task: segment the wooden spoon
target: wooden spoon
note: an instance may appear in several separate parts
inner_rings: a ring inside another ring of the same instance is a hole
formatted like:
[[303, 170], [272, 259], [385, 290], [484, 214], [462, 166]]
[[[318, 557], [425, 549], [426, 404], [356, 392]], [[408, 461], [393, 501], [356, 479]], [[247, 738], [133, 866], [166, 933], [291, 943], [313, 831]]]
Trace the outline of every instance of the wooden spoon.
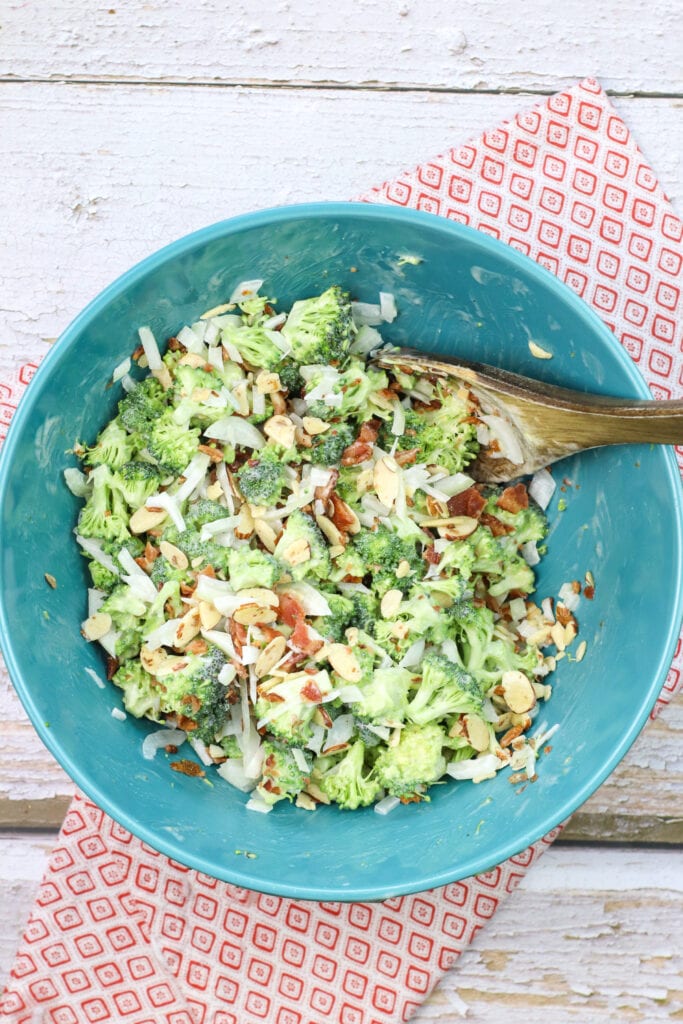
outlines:
[[630, 443], [683, 444], [683, 400], [666, 401], [621, 399], [582, 393], [538, 381], [494, 367], [445, 356], [434, 356], [412, 349], [379, 351], [374, 357], [374, 363], [387, 369], [399, 368], [410, 374], [417, 374], [431, 378], [454, 378], [462, 382], [477, 396], [485, 413], [502, 416], [512, 426], [515, 451], [514, 458], [507, 458], [484, 447], [466, 472], [480, 482], [504, 482], [536, 471], [576, 452], [601, 446]]

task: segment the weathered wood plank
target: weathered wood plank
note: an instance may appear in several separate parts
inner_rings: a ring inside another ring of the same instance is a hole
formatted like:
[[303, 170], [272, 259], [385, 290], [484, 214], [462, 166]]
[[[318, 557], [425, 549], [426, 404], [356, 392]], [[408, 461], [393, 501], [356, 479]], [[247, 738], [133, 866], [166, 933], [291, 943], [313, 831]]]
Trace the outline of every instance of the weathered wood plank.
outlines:
[[[503, 1019], [509, 1024], [547, 1024], [548, 1018], [574, 1024], [607, 1024], [619, 1020], [656, 1024], [677, 1019], [683, 1011], [681, 987], [682, 956], [679, 937], [683, 900], [683, 873], [680, 852], [573, 848], [555, 846], [535, 865], [509, 900], [498, 910], [494, 922], [481, 933], [414, 1019], [418, 1024], [450, 1024], [464, 1016], [470, 1024], [484, 1024]], [[0, 917], [0, 987], [8, 974], [16, 947], [54, 840], [54, 833], [35, 835], [0, 835], [0, 878], [7, 880], [3, 889], [4, 912]]]
[[269, 0], [257, 7], [240, 0], [226, 7], [206, 2], [194, 5], [147, 0], [94, 4], [85, 12], [81, 0], [29, 3], [13, 0], [3, 10], [1, 74], [13, 78], [46, 79], [79, 78], [122, 81], [335, 83], [355, 86], [482, 90], [554, 90], [589, 73], [600, 77], [606, 87], [620, 92], [653, 91], [682, 92], [679, 7], [676, 0], [624, 0], [612, 16], [584, 0], [567, 0], [561, 11], [541, 0], [515, 0], [503, 5], [493, 0], [447, 7], [437, 0], [405, 0], [379, 8], [372, 0], [341, 0], [314, 5], [301, 0]]
[[[302, 90], [181, 88], [6, 84], [0, 87], [0, 153], [3, 169], [3, 227], [0, 256], [4, 279], [0, 307], [0, 378], [11, 360], [41, 357], [49, 343], [101, 288], [139, 259], [192, 229], [250, 209], [313, 200], [347, 199], [479, 133], [536, 101], [536, 97]], [[683, 101], [622, 99], [616, 102], [673, 201], [683, 207], [679, 140], [683, 137]]]

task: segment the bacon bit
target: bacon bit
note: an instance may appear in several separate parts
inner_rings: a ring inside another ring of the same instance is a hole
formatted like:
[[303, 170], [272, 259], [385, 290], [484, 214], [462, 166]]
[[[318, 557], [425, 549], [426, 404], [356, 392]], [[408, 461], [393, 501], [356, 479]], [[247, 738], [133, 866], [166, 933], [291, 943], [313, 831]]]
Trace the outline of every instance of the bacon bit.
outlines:
[[339, 478], [339, 471], [336, 469], [332, 469], [330, 473], [330, 477], [327, 484], [316, 487], [314, 493], [314, 498], [326, 502], [330, 499]]
[[185, 694], [181, 700], [181, 704], [189, 708], [194, 713], [200, 710], [202, 703], [200, 699], [195, 694]]
[[230, 623], [229, 632], [238, 657], [241, 658], [243, 648], [247, 642], [247, 630], [244, 625], [231, 618]]
[[148, 563], [153, 563], [160, 554], [160, 550], [156, 547], [149, 541], [147, 541], [144, 552], [144, 557]]
[[322, 694], [317, 684], [310, 680], [301, 690], [301, 696], [310, 702], [318, 704], [322, 699]]
[[501, 605], [494, 596], [487, 592], [485, 599], [485, 603], [487, 608], [488, 608], [496, 614], [500, 613]]
[[584, 587], [583, 594], [585, 598], [589, 600], [593, 600], [595, 593], [595, 588], [592, 584]]
[[434, 399], [428, 403], [423, 402], [418, 400], [413, 402], [413, 406], [416, 411], [426, 412], [439, 410], [442, 406], [442, 402], [438, 399]]
[[489, 528], [494, 537], [502, 536], [514, 532], [514, 528], [504, 523], [496, 517], [489, 513], [483, 512], [480, 517], [481, 524]]
[[507, 731], [500, 740], [499, 743], [501, 747], [510, 746], [524, 731], [522, 725], [516, 725]]
[[106, 663], [106, 679], [111, 680], [118, 669], [120, 664], [118, 659], [114, 657], [108, 656]]
[[214, 567], [210, 564], [198, 571], [197, 575], [203, 575], [212, 578], [216, 579], [216, 573]]
[[198, 723], [190, 717], [181, 714], [177, 716], [177, 727], [187, 732], [195, 731], [198, 727]]
[[301, 664], [307, 660], [308, 655], [302, 652], [292, 652], [285, 662], [280, 665], [279, 671], [286, 673], [291, 672], [299, 668]]
[[420, 449], [416, 447], [408, 450], [400, 451], [395, 453], [394, 458], [395, 462], [400, 466], [404, 466], [409, 465], [415, 462]]
[[351, 575], [352, 574], [348, 574], [343, 578], [343, 582], [352, 583], [362, 583], [363, 577], [359, 577]]
[[273, 692], [260, 693], [260, 698], [270, 703], [283, 703], [285, 698]]
[[572, 591], [576, 594], [581, 594], [581, 585], [579, 581], [573, 580], [570, 585], [571, 585]]
[[222, 461], [224, 457], [222, 451], [216, 447], [211, 445], [201, 444], [198, 446], [198, 450], [208, 456], [212, 463], [218, 463]]
[[205, 777], [205, 772], [196, 762], [186, 759], [178, 761], [172, 762], [170, 764], [171, 769], [182, 774], [192, 777]]
[[316, 654], [324, 645], [323, 641], [312, 636], [304, 619], [302, 618], [297, 621], [293, 632], [290, 638], [290, 642], [300, 651], [310, 656]]
[[350, 527], [357, 527], [358, 523], [357, 518], [346, 502], [333, 492], [329, 496], [333, 509], [330, 519], [340, 532], [347, 532]]
[[185, 346], [181, 343], [177, 337], [173, 336], [168, 339], [167, 348], [171, 351], [185, 351]]
[[509, 486], [504, 489], [497, 501], [497, 505], [502, 509], [511, 513], [515, 514], [524, 509], [528, 508], [529, 502], [527, 489], [524, 483], [520, 482], [513, 486]]
[[273, 409], [275, 415], [282, 415], [287, 413], [287, 404], [284, 395], [279, 391], [270, 393], [269, 395]]
[[496, 452], [500, 452], [501, 450], [500, 442], [495, 438], [490, 441], [488, 445], [488, 450]]
[[134, 350], [131, 355], [132, 360], [137, 362], [141, 358], [144, 353], [144, 349], [142, 345], [138, 345]]
[[399, 798], [400, 802], [403, 804], [417, 803], [422, 801], [422, 797], [417, 794], [413, 794], [410, 796], [403, 796]]
[[305, 613], [303, 607], [294, 595], [284, 593], [279, 596], [279, 614], [278, 618], [286, 625], [295, 628], [300, 620], [305, 620]]
[[194, 592], [197, 585], [195, 581], [193, 584], [189, 584], [183, 583], [180, 584], [180, 594], [183, 596], [191, 596]]
[[343, 451], [341, 458], [341, 465], [345, 467], [358, 465], [368, 460], [372, 454], [372, 448], [369, 444], [356, 440]]
[[558, 603], [555, 613], [557, 621], [564, 627], [574, 620], [574, 617], [570, 611], [562, 604]]
[[185, 650], [190, 653], [199, 655], [207, 653], [208, 649], [208, 643], [202, 638], [195, 638], [186, 646]]
[[269, 642], [274, 639], [281, 636], [282, 634], [279, 630], [265, 623], [261, 623], [258, 627], [267, 642]]
[[277, 786], [274, 783], [271, 778], [266, 778], [263, 783], [263, 788], [269, 792], [278, 795], [281, 793], [281, 789]]
[[438, 565], [441, 559], [441, 554], [435, 551], [435, 547], [432, 545], [426, 547], [423, 552], [423, 556], [426, 561], [430, 564], [434, 565]]
[[173, 754], [177, 753], [178, 749], [177, 745], [171, 744], [167, 744], [164, 748], [165, 752], [169, 754]]
[[322, 752], [323, 755], [334, 753], [347, 749], [349, 745], [347, 742], [336, 744], [330, 747], [326, 747]]

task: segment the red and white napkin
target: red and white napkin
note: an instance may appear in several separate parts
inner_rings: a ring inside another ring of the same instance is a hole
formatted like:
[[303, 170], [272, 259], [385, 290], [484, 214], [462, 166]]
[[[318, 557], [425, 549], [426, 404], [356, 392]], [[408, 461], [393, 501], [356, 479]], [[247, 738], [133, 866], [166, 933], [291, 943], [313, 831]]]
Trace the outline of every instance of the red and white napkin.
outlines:
[[[142, 1024], [394, 1024], [407, 1020], [560, 830], [488, 873], [431, 891], [374, 904], [309, 903], [263, 895], [220, 882], [169, 860], [128, 833], [82, 795], [77, 794], [67, 815], [27, 925], [0, 1009], [0, 1020], [13, 1024], [95, 1024], [99, 1022]], [[466, 223], [519, 249], [555, 273], [597, 311], [635, 361], [657, 398], [683, 397], [683, 360], [679, 306], [683, 259], [683, 227], [627, 128], [596, 81], [588, 79], [368, 193], [362, 199], [421, 209]], [[0, 386], [0, 440], [35, 365], [26, 364]], [[681, 641], [654, 714], [672, 698], [680, 683]]]

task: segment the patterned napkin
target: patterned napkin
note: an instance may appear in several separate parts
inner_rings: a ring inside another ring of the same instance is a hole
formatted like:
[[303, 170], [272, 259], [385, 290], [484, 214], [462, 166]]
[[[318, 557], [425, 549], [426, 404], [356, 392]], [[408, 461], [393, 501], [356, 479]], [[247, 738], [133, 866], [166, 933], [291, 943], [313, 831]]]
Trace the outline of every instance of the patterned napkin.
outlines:
[[[0, 1010], [0, 1020], [13, 1024], [93, 1024], [106, 1021], [142, 1024], [394, 1024], [407, 1020], [560, 830], [486, 874], [428, 892], [375, 904], [309, 903], [263, 895], [226, 884], [172, 862], [128, 833], [79, 793], [67, 815], [27, 925]], [[677, 307], [680, 298], [683, 227], [621, 118], [595, 80], [588, 79], [475, 139], [366, 194], [363, 200], [409, 206], [445, 216], [494, 235], [546, 266], [593, 306], [634, 359], [657, 398], [683, 396], [683, 359]], [[0, 439], [35, 366], [25, 364], [0, 386]], [[654, 714], [674, 696], [681, 676], [681, 642]]]

